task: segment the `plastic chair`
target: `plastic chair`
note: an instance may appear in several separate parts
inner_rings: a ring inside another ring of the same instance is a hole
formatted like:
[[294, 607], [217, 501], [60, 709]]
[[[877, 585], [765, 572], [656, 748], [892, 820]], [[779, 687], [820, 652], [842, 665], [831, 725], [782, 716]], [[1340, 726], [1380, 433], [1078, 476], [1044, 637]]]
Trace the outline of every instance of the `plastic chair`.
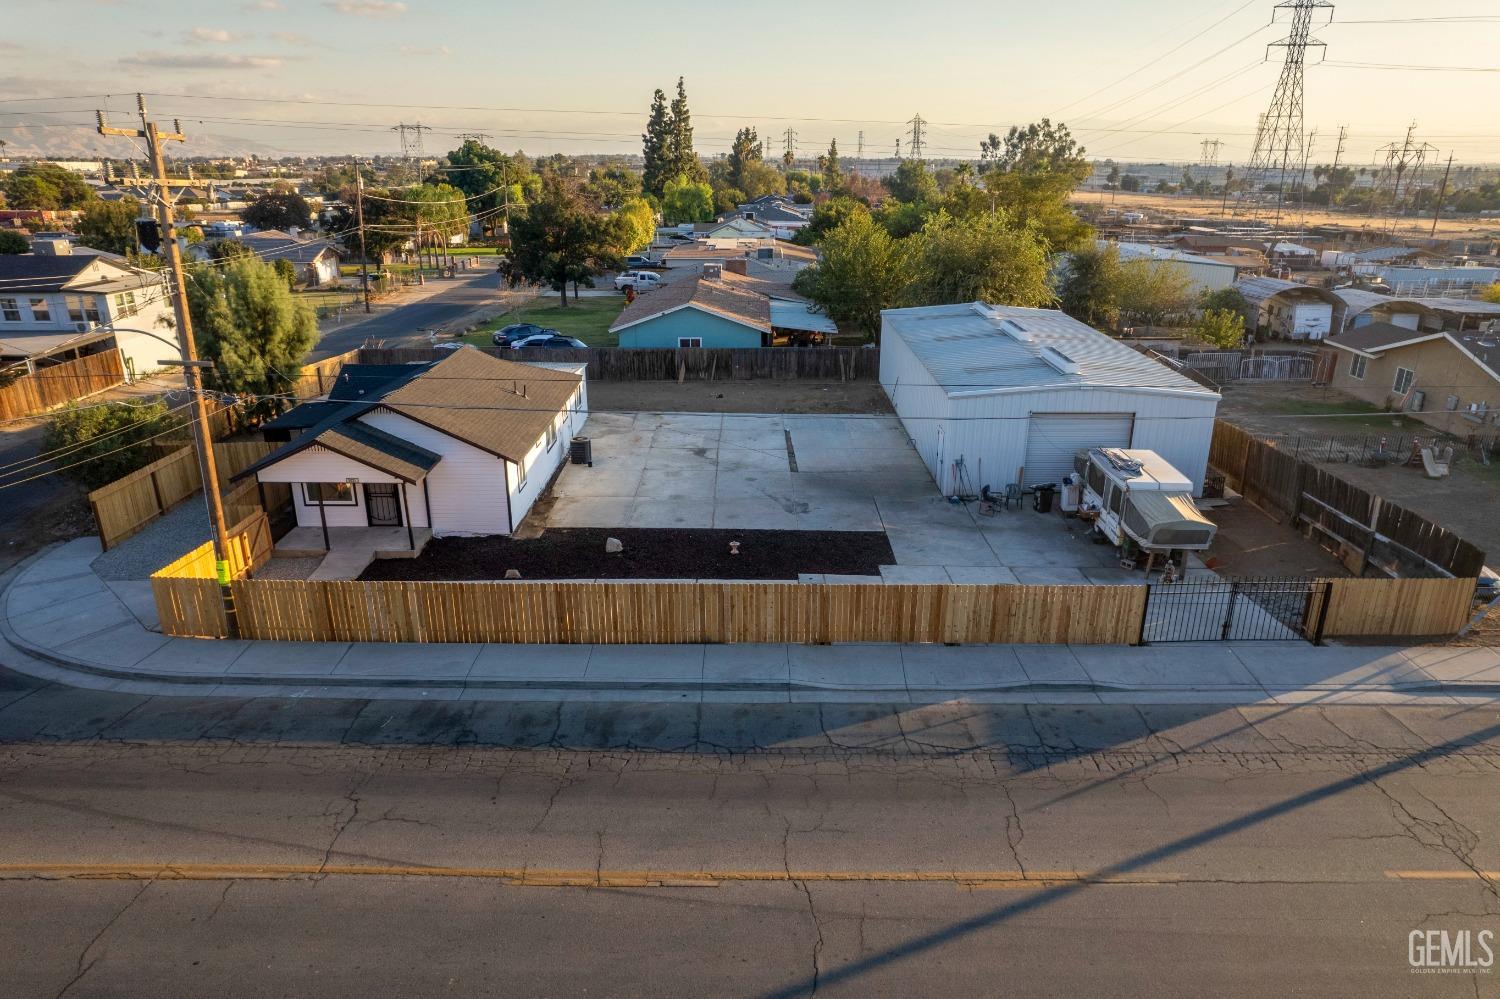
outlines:
[[1013, 503], [1018, 510], [1022, 505], [1022, 486], [1018, 483], [1011, 483], [1006, 486], [1004, 501], [1005, 507], [1009, 508]]

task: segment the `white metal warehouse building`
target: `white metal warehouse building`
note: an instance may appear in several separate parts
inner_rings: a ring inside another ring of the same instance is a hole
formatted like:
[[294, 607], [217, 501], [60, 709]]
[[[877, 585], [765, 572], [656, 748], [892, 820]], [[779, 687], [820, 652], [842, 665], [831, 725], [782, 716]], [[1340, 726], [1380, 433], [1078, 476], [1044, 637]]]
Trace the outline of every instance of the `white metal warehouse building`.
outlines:
[[1072, 468], [1076, 451], [1093, 447], [1153, 449], [1193, 482], [1195, 495], [1202, 490], [1219, 395], [1154, 360], [1058, 311], [998, 306], [976, 303], [883, 311], [880, 381], [920, 455], [944, 495], [978, 493], [983, 484], [1002, 494], [1007, 484], [1059, 483]]

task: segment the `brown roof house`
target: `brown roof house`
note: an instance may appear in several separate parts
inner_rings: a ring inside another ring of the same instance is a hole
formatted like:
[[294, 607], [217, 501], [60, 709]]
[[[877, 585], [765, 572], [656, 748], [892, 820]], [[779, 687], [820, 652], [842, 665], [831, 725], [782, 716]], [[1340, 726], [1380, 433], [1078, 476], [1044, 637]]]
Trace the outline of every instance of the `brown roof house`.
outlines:
[[1500, 335], [1491, 331], [1416, 330], [1386, 322], [1371, 322], [1325, 340], [1325, 350], [1331, 359], [1329, 382], [1332, 387], [1383, 408], [1408, 414], [1440, 430], [1459, 435], [1491, 430], [1500, 423]]
[[332, 549], [349, 528], [390, 528], [414, 550], [431, 535], [510, 535], [563, 463], [570, 443], [587, 418], [586, 365], [573, 363], [541, 364], [506, 361], [465, 346], [434, 362], [400, 365], [345, 364], [327, 398], [301, 405], [265, 425], [266, 439], [285, 441], [281, 447], [239, 474], [266, 483], [290, 483], [300, 535], [314, 543], [289, 546]]

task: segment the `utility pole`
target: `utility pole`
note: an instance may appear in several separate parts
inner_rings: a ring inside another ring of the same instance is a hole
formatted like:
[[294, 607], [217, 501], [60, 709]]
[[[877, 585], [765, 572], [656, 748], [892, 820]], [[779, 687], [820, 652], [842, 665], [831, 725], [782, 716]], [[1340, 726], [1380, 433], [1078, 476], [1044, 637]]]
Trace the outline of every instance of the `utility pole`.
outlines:
[[857, 142], [856, 159], [862, 160], [864, 156], [864, 131], [859, 129]]
[[1440, 217], [1443, 200], [1445, 196], [1454, 156], [1450, 152], [1445, 168], [1440, 185], [1439, 191], [1434, 204], [1433, 220], [1429, 238], [1435, 238], [1437, 226]]
[[107, 125], [103, 111], [97, 111], [97, 129], [100, 134], [146, 139], [155, 183], [154, 209], [161, 232], [160, 237], [172, 278], [173, 304], [181, 356], [175, 362], [183, 367], [186, 386], [193, 405], [193, 429], [203, 488], [213, 530], [216, 576], [221, 589], [229, 638], [238, 635], [237, 619], [230, 587], [229, 540], [202, 382], [201, 369], [212, 366], [212, 362], [197, 359], [190, 314], [186, 294], [184, 265], [174, 226], [172, 187], [190, 186], [188, 181], [172, 181], [167, 178], [162, 143], [166, 141], [186, 142], [177, 121], [172, 132], [164, 133], [148, 117], [143, 95], [137, 94], [137, 104], [143, 127], [139, 130], [112, 128]]
[[366, 251], [364, 219], [363, 214], [363, 195], [362, 174], [358, 160], [354, 159], [356, 198], [356, 221], [358, 226], [361, 261], [361, 274], [363, 289], [364, 310], [368, 314], [372, 311], [368, 271], [368, 260]]
[[1331, 169], [1336, 171], [1339, 167], [1344, 149], [1347, 132], [1347, 126], [1341, 125], [1334, 157]]

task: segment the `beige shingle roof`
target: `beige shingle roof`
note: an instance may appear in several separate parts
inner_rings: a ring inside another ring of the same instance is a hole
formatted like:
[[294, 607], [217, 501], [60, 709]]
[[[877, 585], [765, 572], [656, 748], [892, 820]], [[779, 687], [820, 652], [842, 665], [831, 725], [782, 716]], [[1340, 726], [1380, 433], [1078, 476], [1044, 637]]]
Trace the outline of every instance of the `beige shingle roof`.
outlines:
[[381, 398], [379, 405], [512, 461], [520, 461], [542, 435], [581, 384], [581, 375], [497, 358], [476, 349], [458, 349], [423, 373]]
[[767, 296], [740, 276], [726, 273], [719, 280], [695, 276], [672, 281], [639, 297], [624, 309], [610, 328], [613, 332], [687, 305], [770, 332], [770, 309]]

